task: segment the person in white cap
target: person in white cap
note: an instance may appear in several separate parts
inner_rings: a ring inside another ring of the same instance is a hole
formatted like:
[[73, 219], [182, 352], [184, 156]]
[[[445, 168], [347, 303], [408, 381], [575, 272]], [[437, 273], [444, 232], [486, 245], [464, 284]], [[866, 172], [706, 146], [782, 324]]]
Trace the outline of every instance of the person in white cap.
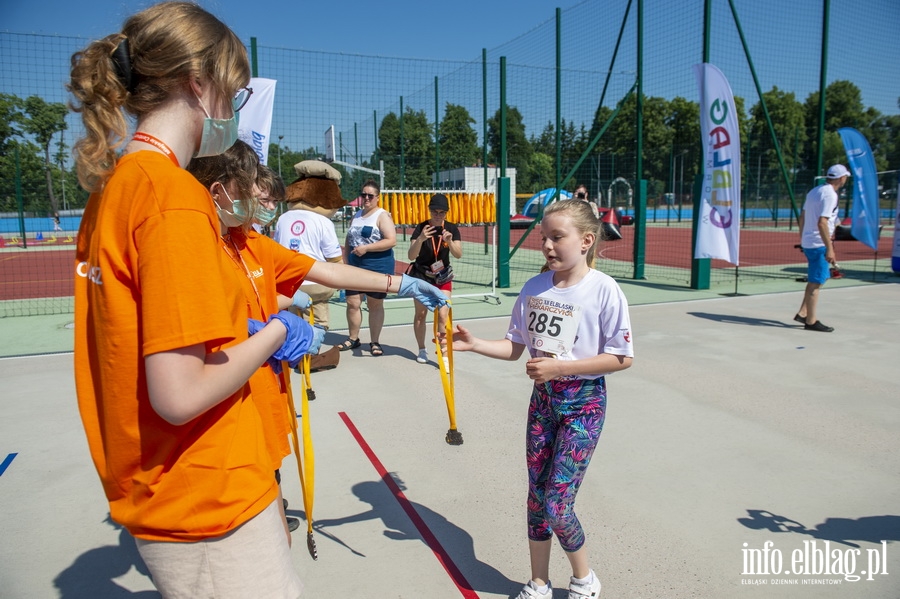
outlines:
[[799, 226], [801, 233], [801, 247], [808, 261], [807, 285], [800, 308], [793, 320], [804, 324], [805, 330], [824, 332], [833, 332], [833, 327], [824, 325], [817, 317], [816, 311], [819, 289], [830, 276], [830, 267], [836, 264], [836, 258], [832, 238], [836, 226], [838, 206], [838, 192], [845, 184], [851, 173], [844, 165], [836, 164], [829, 168], [826, 175], [826, 182], [816, 187], [808, 193], [799, 220]]

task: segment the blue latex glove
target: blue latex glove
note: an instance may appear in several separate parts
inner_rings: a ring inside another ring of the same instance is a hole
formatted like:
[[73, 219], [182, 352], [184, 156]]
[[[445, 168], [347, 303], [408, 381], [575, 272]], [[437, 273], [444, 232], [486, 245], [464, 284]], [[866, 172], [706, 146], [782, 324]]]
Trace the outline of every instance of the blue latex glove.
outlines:
[[299, 288], [293, 296], [292, 301], [292, 305], [297, 308], [301, 310], [308, 310], [312, 305], [312, 301], [310, 296]]
[[265, 323], [254, 319], [248, 319], [248, 332], [250, 337], [255, 334], [264, 328]]
[[[267, 361], [276, 374], [281, 373], [281, 360], [286, 360], [292, 368], [296, 366], [305, 354], [317, 354], [325, 336], [325, 330], [321, 327], [314, 327], [302, 318], [287, 311], [283, 311], [271, 316], [269, 320], [275, 319], [280, 320], [287, 330], [285, 342]], [[252, 336], [266, 325], [254, 319], [249, 319], [249, 331]]]
[[398, 295], [415, 299], [424, 305], [430, 310], [436, 309], [448, 304], [448, 298], [439, 289], [424, 281], [404, 274], [402, 277]]

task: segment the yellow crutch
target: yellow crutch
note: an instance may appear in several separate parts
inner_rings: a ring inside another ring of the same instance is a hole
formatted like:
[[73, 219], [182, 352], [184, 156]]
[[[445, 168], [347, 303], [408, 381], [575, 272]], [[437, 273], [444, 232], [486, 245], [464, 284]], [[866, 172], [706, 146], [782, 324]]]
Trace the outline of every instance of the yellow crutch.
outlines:
[[447, 407], [450, 427], [445, 437], [445, 441], [451, 445], [463, 445], [463, 437], [457, 429], [455, 411], [452, 339], [452, 308], [448, 303], [448, 314], [445, 328], [447, 352], [447, 363], [445, 368], [444, 358], [439, 337], [439, 308], [434, 310], [434, 336], [436, 347], [437, 363], [440, 371], [443, 390]]
[[[301, 454], [297, 422], [297, 415], [290, 380], [290, 364], [286, 361], [282, 361], [281, 381], [286, 393], [291, 416], [291, 435], [294, 452], [296, 459], [307, 525], [307, 548], [314, 561], [318, 559], [316, 543], [313, 534], [313, 520], [315, 461], [310, 422], [308, 388], [310, 390], [310, 361], [311, 357], [308, 353], [302, 358], [301, 413], [303, 432], [303, 450]], [[310, 325], [314, 319], [310, 308]]]

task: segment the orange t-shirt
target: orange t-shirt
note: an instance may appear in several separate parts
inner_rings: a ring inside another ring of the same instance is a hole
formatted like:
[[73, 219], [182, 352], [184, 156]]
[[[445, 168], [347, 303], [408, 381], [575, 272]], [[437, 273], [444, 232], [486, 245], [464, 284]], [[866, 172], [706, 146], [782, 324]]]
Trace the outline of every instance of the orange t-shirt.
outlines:
[[[277, 293], [291, 298], [315, 262], [313, 258], [288, 249], [268, 238], [253, 231], [245, 233], [238, 229], [230, 229], [224, 238], [225, 251], [240, 279], [249, 317], [264, 322], [272, 315], [278, 312]], [[297, 418], [290, 411], [285, 390], [281, 388], [280, 381], [267, 363], [250, 377], [251, 392], [262, 416], [267, 448], [273, 463], [278, 469], [284, 457], [292, 452], [288, 437], [291, 431], [291, 418]]]
[[258, 514], [278, 496], [272, 463], [266, 450], [261, 417], [247, 385], [200, 416], [181, 426], [170, 425], [153, 410], [148, 395], [144, 356], [203, 343], [210, 352], [241, 342], [247, 338], [247, 312], [239, 281], [222, 249], [217, 217], [210, 194], [189, 173], [174, 166], [164, 154], [144, 151], [123, 156], [101, 194], [91, 195], [84, 213], [77, 241], [75, 272], [75, 376], [79, 407], [91, 454], [109, 502], [111, 517], [140, 539], [168, 541], [193, 541], [223, 535]]

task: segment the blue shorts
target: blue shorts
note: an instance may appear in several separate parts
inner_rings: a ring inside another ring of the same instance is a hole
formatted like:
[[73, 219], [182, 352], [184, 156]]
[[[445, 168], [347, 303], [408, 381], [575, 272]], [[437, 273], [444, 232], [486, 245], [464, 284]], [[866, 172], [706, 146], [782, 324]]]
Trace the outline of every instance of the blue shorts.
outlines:
[[807, 278], [808, 282], [818, 284], [824, 284], [830, 277], [830, 265], [825, 258], [826, 252], [826, 247], [818, 247], [816, 248], [803, 248], [803, 251], [807, 258], [808, 262], [808, 273]]

